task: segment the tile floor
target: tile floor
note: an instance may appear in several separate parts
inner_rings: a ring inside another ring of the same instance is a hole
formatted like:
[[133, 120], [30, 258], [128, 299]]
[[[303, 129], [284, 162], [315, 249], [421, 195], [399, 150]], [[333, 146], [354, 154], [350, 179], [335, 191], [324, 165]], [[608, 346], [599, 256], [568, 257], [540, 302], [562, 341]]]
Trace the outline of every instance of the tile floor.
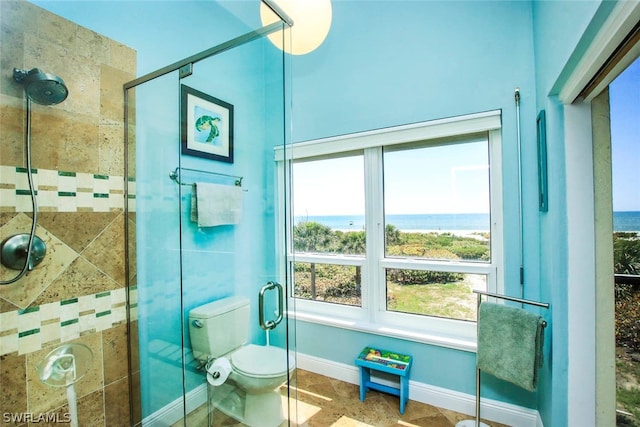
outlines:
[[[471, 418], [469, 416], [410, 400], [407, 404], [403, 415], [399, 415], [399, 401], [398, 397], [375, 391], [368, 391], [364, 402], [359, 401], [359, 386], [310, 372], [297, 369], [297, 387], [292, 387], [291, 392], [294, 399], [290, 409], [291, 426], [300, 427], [389, 427], [393, 426], [412, 427], [454, 427], [458, 421]], [[207, 409], [205, 405], [188, 415], [186, 426], [191, 427], [207, 426]], [[211, 427], [237, 427], [245, 426], [217, 411], [213, 415]], [[502, 424], [483, 421], [492, 427], [509, 427]], [[184, 425], [181, 420], [172, 427], [176, 427]], [[283, 396], [286, 400], [286, 388], [283, 388]], [[287, 426], [286, 420], [281, 427]]]

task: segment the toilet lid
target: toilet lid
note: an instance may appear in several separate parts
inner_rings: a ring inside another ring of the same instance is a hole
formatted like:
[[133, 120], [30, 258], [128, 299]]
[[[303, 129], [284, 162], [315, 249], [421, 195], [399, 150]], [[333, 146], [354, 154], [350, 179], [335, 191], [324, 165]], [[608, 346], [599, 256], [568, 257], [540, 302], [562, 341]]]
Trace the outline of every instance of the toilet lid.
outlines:
[[241, 372], [254, 377], [270, 377], [282, 375], [287, 371], [287, 355], [286, 351], [278, 347], [270, 346], [261, 346], [250, 344], [241, 348], [232, 354], [230, 359], [232, 366]]

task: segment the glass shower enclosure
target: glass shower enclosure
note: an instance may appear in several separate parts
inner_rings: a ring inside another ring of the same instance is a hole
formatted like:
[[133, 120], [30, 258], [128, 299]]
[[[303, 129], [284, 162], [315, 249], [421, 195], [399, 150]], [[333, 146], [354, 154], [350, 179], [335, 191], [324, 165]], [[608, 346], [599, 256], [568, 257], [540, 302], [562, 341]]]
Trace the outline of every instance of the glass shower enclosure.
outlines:
[[[257, 425], [256, 414], [281, 413], [280, 421], [275, 414], [266, 426], [287, 425], [289, 418], [289, 384], [294, 378], [295, 332], [287, 308], [284, 228], [284, 190], [286, 177], [275, 168], [274, 146], [286, 147], [285, 80], [286, 56], [269, 42], [266, 35], [282, 30], [287, 25], [279, 21], [231, 40], [125, 84], [125, 138], [127, 166], [127, 259], [132, 425], [164, 425], [212, 426], [234, 424]], [[269, 361], [256, 360], [250, 353], [244, 362], [262, 367], [273, 361], [285, 376], [276, 378], [268, 396], [256, 397], [234, 377], [235, 367], [194, 351], [191, 330], [202, 327], [213, 348], [234, 347], [235, 341], [258, 352], [269, 348]], [[205, 314], [229, 314], [209, 324]], [[189, 319], [191, 314], [198, 312], [201, 317]]]

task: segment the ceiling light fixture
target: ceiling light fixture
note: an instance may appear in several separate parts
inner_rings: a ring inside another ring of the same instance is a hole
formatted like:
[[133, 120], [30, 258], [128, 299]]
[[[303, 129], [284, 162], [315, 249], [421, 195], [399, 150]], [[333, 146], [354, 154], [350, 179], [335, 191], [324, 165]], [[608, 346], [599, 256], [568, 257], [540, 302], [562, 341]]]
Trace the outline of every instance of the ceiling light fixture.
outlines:
[[[294, 55], [303, 55], [311, 52], [320, 46], [328, 35], [332, 19], [332, 6], [330, 0], [273, 0], [268, 3], [274, 3], [292, 19], [294, 26], [285, 28], [284, 38], [281, 31], [268, 35], [269, 40], [281, 50]], [[267, 4], [261, 1], [260, 10], [261, 23], [265, 26], [281, 20]]]

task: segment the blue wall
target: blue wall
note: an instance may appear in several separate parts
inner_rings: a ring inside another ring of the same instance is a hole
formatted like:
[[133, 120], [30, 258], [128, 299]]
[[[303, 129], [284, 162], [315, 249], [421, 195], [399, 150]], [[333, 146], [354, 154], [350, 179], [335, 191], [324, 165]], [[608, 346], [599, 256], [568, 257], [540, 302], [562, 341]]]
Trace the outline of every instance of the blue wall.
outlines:
[[557, 98], [558, 92], [592, 40], [594, 35], [616, 2], [612, 1], [603, 2], [594, 0], [581, 2], [550, 2], [542, 1], [533, 3], [534, 28], [533, 26], [537, 90], [536, 103], [538, 111], [545, 109], [547, 120], [548, 166], [549, 178], [549, 213], [540, 216], [540, 247], [545, 249], [541, 254], [540, 272], [541, 298], [551, 303], [550, 327], [546, 337], [552, 349], [550, 357], [552, 364], [546, 364], [541, 373], [542, 378], [538, 406], [544, 425], [568, 425], [567, 405], [568, 401], [568, 324], [567, 261], [568, 257], [566, 196], [567, 190], [565, 168], [566, 161], [564, 134], [564, 108]]
[[[522, 139], [525, 209], [534, 213], [525, 215], [525, 252], [526, 296], [537, 300], [539, 293], [539, 258], [537, 212], [537, 183], [535, 125], [535, 83], [531, 4], [527, 2], [495, 2], [335, 1], [333, 5], [333, 20], [331, 30], [324, 44], [311, 54], [292, 58], [292, 103], [293, 141], [298, 141], [491, 110], [502, 109], [503, 161], [506, 293], [521, 296], [519, 281], [518, 170], [514, 89], [521, 89]], [[373, 343], [413, 354], [416, 366], [411, 379], [474, 395], [476, 354], [362, 333], [340, 330], [340, 335], [330, 328], [302, 322], [298, 325], [297, 344], [300, 352], [349, 364], [364, 345]], [[483, 395], [528, 407], [536, 407], [536, 396], [488, 379], [483, 382]], [[336, 337], [345, 342], [335, 346]]]

